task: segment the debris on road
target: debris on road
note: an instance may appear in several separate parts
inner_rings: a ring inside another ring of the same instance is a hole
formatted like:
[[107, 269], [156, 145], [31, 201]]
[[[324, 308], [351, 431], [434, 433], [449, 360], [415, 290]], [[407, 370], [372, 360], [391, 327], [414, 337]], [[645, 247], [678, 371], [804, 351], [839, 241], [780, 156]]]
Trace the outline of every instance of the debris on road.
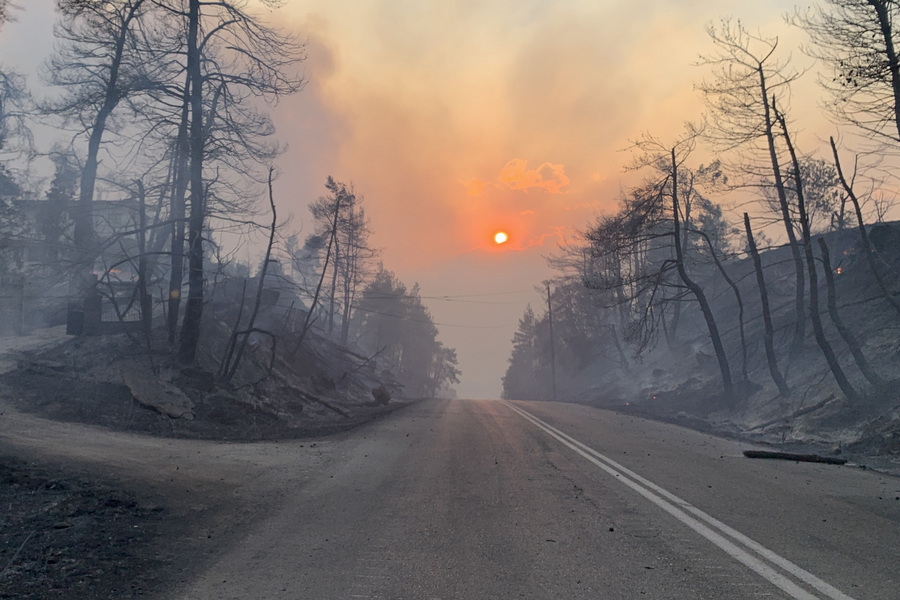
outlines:
[[769, 459], [778, 459], [802, 462], [807, 462], [843, 465], [847, 463], [847, 459], [831, 457], [827, 457], [816, 454], [800, 454], [772, 451], [746, 450], [742, 452], [746, 458]]

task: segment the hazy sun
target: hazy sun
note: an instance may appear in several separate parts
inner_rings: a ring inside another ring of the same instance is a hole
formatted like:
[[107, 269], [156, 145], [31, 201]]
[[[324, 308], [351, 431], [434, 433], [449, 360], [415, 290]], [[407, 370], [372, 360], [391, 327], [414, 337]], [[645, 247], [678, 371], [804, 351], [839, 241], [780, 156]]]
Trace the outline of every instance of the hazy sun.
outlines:
[[508, 233], [501, 231], [494, 234], [494, 239], [495, 243], [499, 245], [508, 242]]

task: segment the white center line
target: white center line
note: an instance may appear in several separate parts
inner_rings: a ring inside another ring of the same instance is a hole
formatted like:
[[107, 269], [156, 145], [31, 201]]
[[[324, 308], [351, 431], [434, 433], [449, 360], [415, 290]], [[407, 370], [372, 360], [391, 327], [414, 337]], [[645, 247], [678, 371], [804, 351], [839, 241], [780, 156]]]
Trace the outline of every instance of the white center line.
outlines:
[[504, 401], [505, 405], [577, 453], [680, 521], [728, 554], [797, 600], [821, 600], [818, 596], [811, 594], [788, 577], [774, 569], [760, 558], [782, 569], [787, 573], [833, 600], [854, 600], [831, 585], [671, 493], [620, 464], [566, 434], [521, 408]]

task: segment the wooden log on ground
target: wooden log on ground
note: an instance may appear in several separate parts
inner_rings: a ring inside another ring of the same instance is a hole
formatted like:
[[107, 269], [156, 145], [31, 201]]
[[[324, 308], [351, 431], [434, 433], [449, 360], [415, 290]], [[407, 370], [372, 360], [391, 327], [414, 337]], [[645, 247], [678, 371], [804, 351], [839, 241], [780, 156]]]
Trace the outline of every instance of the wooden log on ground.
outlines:
[[789, 460], [801, 462], [807, 462], [843, 465], [849, 462], [845, 459], [830, 457], [826, 457], [815, 454], [798, 454], [772, 451], [744, 450], [743, 455], [748, 458]]

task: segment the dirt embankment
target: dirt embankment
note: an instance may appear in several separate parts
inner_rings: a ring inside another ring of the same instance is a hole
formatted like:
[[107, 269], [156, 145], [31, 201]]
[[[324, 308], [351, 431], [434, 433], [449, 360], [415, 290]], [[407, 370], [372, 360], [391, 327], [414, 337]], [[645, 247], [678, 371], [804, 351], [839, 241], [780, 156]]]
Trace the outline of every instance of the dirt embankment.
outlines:
[[[175, 373], [161, 368], [157, 381], [147, 375], [146, 356], [122, 338], [69, 338], [58, 328], [25, 338], [0, 339], [0, 503], [3, 525], [0, 529], [0, 598], [32, 599], [45, 598], [86, 599], [165, 598], [258, 519], [284, 499], [278, 482], [328, 461], [331, 443], [320, 436], [349, 429], [406, 404], [398, 402], [346, 401], [300, 393], [293, 395], [288, 387], [264, 397], [217, 386], [210, 375], [200, 370]], [[152, 397], [176, 397], [184, 411], [177, 417], [156, 405]], [[268, 440], [268, 443], [236, 444], [228, 442]], [[263, 473], [249, 483], [248, 473]]]
[[[65, 335], [60, 327], [25, 338], [13, 338], [21, 346], [0, 348], [0, 395], [21, 411], [56, 420], [99, 425], [116, 430], [167, 437], [216, 440], [251, 441], [313, 437], [346, 430], [407, 404], [394, 399], [375, 400], [370, 389], [337, 390], [334, 380], [341, 375], [314, 369], [302, 375], [277, 369], [266, 378], [263, 368], [251, 369], [246, 381], [224, 382], [214, 375], [215, 363], [201, 360], [197, 367], [180, 369], [165, 355], [153, 355], [124, 336], [73, 337]], [[251, 358], [246, 361], [253, 368], [255, 361]]]
[[[828, 244], [835, 287], [830, 291], [822, 271], [819, 276], [819, 309], [824, 336], [845, 379], [853, 389], [850, 394], [839, 385], [807, 317], [798, 324], [795, 301], [796, 277], [788, 246], [773, 248], [761, 254], [771, 314], [774, 361], [770, 364], [765, 347], [766, 330], [754, 264], [749, 258], [727, 262], [726, 270], [739, 291], [743, 302], [737, 303], [734, 292], [712, 265], [699, 266], [693, 275], [708, 294], [725, 350], [733, 392], [725, 395], [721, 367], [711, 346], [708, 328], [696, 304], [686, 303], [680, 313], [679, 328], [660, 331], [657, 343], [637, 360], [607, 362], [607, 369], [587, 372], [598, 379], [588, 388], [560, 394], [565, 399], [669, 421], [699, 429], [761, 443], [818, 446], [829, 450], [900, 460], [900, 380], [896, 369], [900, 356], [900, 319], [875, 278], [869, 258], [874, 255], [879, 275], [896, 297], [900, 286], [900, 222], [872, 225], [868, 234], [876, 252], [867, 253], [857, 228], [833, 231], [818, 238]], [[788, 390], [779, 389], [770, 369], [774, 363]]]

